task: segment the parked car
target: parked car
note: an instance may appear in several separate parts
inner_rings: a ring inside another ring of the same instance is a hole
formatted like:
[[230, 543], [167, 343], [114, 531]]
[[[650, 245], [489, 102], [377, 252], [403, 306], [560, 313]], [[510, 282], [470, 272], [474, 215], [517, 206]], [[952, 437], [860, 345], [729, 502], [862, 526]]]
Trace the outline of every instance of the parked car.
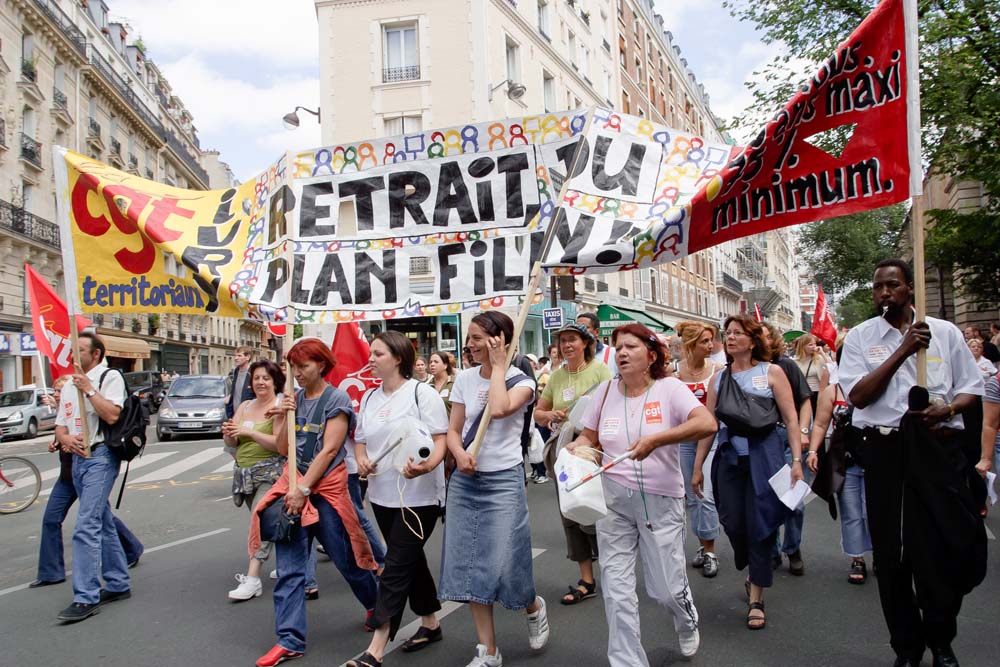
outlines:
[[56, 413], [55, 409], [46, 405], [42, 401], [42, 396], [54, 394], [51, 389], [31, 388], [25, 388], [8, 392], [0, 393], [0, 437], [14, 437], [21, 436], [30, 438], [36, 436], [40, 430], [53, 429], [55, 425]]
[[159, 407], [156, 428], [158, 439], [164, 442], [175, 436], [192, 434], [221, 436], [221, 427], [225, 419], [225, 399], [229, 390], [229, 380], [227, 376], [213, 375], [186, 375], [173, 380]]
[[140, 399], [150, 414], [156, 413], [163, 399], [165, 391], [159, 371], [133, 371], [124, 374], [128, 389]]

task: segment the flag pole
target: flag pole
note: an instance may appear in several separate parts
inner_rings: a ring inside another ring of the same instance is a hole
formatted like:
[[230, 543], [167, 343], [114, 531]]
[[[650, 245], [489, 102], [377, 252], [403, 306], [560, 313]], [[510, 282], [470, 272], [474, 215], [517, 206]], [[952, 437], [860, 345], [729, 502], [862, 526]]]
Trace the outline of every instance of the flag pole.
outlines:
[[[79, 410], [79, 415], [83, 439], [83, 456], [88, 459], [90, 455], [90, 435], [88, 422], [86, 418], [85, 405], [86, 398], [81, 387], [76, 386]], [[74, 363], [74, 372], [82, 372], [82, 368], [78, 344], [79, 336], [77, 321], [75, 312], [70, 312], [68, 307], [71, 337], [71, 346]], [[67, 293], [71, 289], [75, 289], [75, 286], [68, 286]]]
[[[918, 10], [916, 0], [903, 0], [902, 5], [905, 33], [906, 100], [907, 116], [907, 146], [909, 169], [909, 191], [911, 202], [911, 227], [913, 252], [915, 321], [925, 321], [926, 314], [925, 248], [923, 181], [923, 166], [921, 160], [921, 141]], [[917, 385], [927, 387], [927, 356], [925, 348], [917, 352]]]
[[[911, 201], [911, 225], [913, 249], [914, 293], [915, 317], [916, 321], [924, 321], [926, 317], [926, 297], [924, 233], [923, 207], [923, 196], [912, 196]], [[922, 387], [927, 387], [927, 348], [921, 348], [917, 353], [917, 384]]]
[[[294, 341], [294, 332], [295, 310], [291, 305], [292, 283], [294, 276], [294, 243], [291, 238], [290, 229], [290, 213], [288, 209], [289, 199], [288, 194], [292, 188], [286, 168], [286, 182], [287, 188], [283, 189], [282, 214], [285, 227], [285, 236], [283, 252], [288, 274], [285, 281], [286, 325], [282, 348], [285, 359], [283, 365], [286, 374], [285, 397], [294, 396], [294, 384], [291, 363], [288, 359], [288, 353]], [[288, 410], [285, 417], [286, 438], [288, 445], [287, 457], [289, 490], [297, 486], [297, 449], [295, 431], [295, 410]], [[292, 152], [286, 152], [286, 166], [292, 164]]]
[[[545, 231], [539, 255], [533, 265], [524, 301], [514, 323], [513, 341], [506, 341], [509, 345], [505, 365], [508, 369], [517, 351], [520, 335], [526, 322], [534, 296], [538, 289], [543, 271], [542, 267], [555, 236], [554, 232], [560, 221], [560, 215], [565, 216], [562, 212], [562, 203], [570, 182], [577, 170], [583, 152], [577, 147], [571, 167], [567, 172], [555, 204], [555, 210], [552, 221]], [[477, 455], [492, 417], [490, 405], [487, 400], [475, 437], [468, 450], [474, 459]], [[585, 142], [592, 124], [595, 106], [591, 106], [587, 114], [587, 118], [578, 140]]]

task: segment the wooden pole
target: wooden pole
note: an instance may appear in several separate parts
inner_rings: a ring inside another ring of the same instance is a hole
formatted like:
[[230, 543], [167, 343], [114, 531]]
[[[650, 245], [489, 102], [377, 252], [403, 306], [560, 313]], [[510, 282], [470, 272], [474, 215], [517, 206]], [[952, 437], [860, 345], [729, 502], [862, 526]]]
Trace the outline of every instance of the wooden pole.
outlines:
[[[85, 406], [86, 398], [81, 387], [76, 387], [78, 402], [81, 427], [83, 438], [83, 449], [85, 458], [89, 458], [90, 454], [90, 437], [88, 421], [86, 417]], [[75, 313], [68, 312], [70, 324], [71, 338], [71, 346], [74, 363], [74, 372], [82, 369], [78, 345], [79, 335], [77, 322]]]
[[[922, 321], [926, 320], [926, 288], [925, 275], [924, 222], [923, 218], [924, 208], [923, 195], [911, 197], [911, 226], [913, 250], [914, 288], [915, 321]], [[927, 349], [920, 349], [917, 355], [917, 384], [922, 387], [927, 387]]]
[[[572, 165], [565, 178], [555, 205], [555, 212], [551, 223], [546, 230], [538, 258], [533, 266], [524, 302], [515, 321], [513, 340], [508, 342], [509, 346], [506, 359], [505, 367], [509, 367], [517, 351], [520, 336], [529, 313], [532, 301], [540, 283], [542, 272], [542, 264], [546, 257], [555, 236], [554, 232], [560, 221], [562, 203], [570, 182], [577, 171], [583, 151], [578, 149], [575, 153]], [[476, 435], [468, 450], [474, 459], [477, 455], [492, 417], [490, 405], [487, 400]], [[591, 107], [588, 112], [587, 119], [579, 138], [581, 142], [585, 142], [592, 124], [595, 107]]]

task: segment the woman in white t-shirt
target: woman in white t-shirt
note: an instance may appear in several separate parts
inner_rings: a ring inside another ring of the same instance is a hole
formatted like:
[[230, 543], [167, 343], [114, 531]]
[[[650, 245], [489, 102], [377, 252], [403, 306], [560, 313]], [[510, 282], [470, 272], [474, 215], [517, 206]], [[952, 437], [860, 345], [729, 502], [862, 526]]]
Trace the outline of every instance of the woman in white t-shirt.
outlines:
[[[507, 341], [514, 338], [514, 326], [509, 316], [497, 311], [486, 311], [472, 318], [466, 343], [474, 362], [482, 365], [459, 372], [452, 391], [448, 447], [458, 466], [450, 478], [447, 500], [447, 515], [439, 589], [439, 599], [469, 603], [479, 640], [471, 666], [497, 667], [503, 663], [495, 638], [493, 603], [498, 602], [509, 610], [527, 610], [530, 646], [534, 651], [544, 647], [550, 633], [544, 600], [536, 595], [533, 577], [530, 528], [521, 443], [525, 407], [535, 398], [535, 381], [514, 367], [507, 368]], [[488, 403], [492, 415], [476, 457], [465, 449], [477, 432], [481, 414]]]
[[[353, 667], [379, 667], [386, 645], [395, 638], [407, 601], [421, 620], [421, 627], [404, 645], [404, 650], [417, 650], [441, 639], [442, 635], [436, 614], [441, 609], [434, 581], [427, 564], [424, 547], [436, 524], [444, 498], [443, 458], [445, 454], [448, 419], [444, 403], [432, 386], [413, 378], [415, 354], [409, 339], [397, 331], [387, 331], [376, 336], [371, 343], [369, 363], [373, 375], [381, 380], [381, 385], [363, 397], [355, 437], [355, 453], [359, 474], [369, 479], [368, 498], [378, 524], [387, 544], [386, 566], [381, 575], [377, 601], [369, 624], [376, 629], [367, 651], [347, 664]], [[397, 427], [407, 419], [417, 420], [431, 435], [434, 445], [427, 458], [417, 461], [405, 452], [406, 442], [398, 444], [393, 440]], [[393, 447], [376, 465], [371, 462]]]
[[566, 448], [585, 456], [587, 448], [601, 447], [608, 460], [630, 451], [632, 457], [610, 468], [602, 477], [608, 514], [597, 522], [606, 613], [609, 630], [608, 661], [614, 667], [648, 664], [644, 649], [636, 639], [640, 636], [636, 591], [635, 555], [642, 557], [647, 593], [672, 613], [683, 656], [693, 656], [699, 647], [698, 616], [688, 584], [684, 544], [686, 530], [684, 481], [677, 444], [715, 434], [717, 422], [682, 381], [667, 376], [667, 350], [652, 331], [637, 322], [616, 329], [613, 338], [619, 377], [599, 386], [583, 423], [585, 431]]

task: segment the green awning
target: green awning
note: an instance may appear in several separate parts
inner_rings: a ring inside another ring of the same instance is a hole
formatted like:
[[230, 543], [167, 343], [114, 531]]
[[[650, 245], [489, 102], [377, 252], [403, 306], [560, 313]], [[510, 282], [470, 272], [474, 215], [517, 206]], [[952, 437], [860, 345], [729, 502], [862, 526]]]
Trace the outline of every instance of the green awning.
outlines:
[[645, 325], [653, 331], [659, 333], [674, 334], [675, 330], [669, 325], [641, 311], [620, 307], [616, 307], [604, 304], [598, 307], [597, 314], [600, 321], [600, 336], [610, 336], [616, 328], [632, 323], [637, 323]]

